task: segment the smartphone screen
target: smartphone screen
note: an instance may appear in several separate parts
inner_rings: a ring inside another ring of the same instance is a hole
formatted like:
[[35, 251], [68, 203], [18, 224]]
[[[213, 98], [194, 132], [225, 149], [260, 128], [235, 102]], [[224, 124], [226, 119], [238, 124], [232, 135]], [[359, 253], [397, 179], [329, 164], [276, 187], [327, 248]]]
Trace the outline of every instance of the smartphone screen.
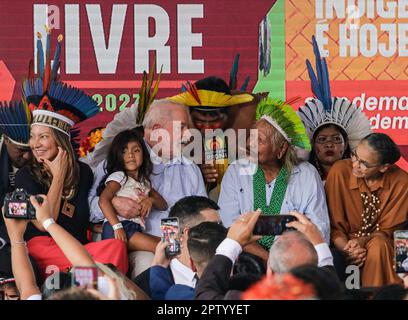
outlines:
[[256, 224], [253, 231], [253, 235], [280, 235], [284, 232], [288, 230], [292, 230], [294, 229], [286, 227], [286, 224], [292, 221], [297, 221], [296, 217], [289, 215], [260, 215]]
[[98, 271], [96, 267], [74, 267], [72, 270], [72, 286], [88, 289], [88, 288], [97, 289], [97, 281]]
[[395, 231], [394, 234], [395, 258], [396, 272], [397, 273], [408, 273], [408, 230], [402, 230], [400, 231]]
[[179, 228], [179, 223], [178, 218], [163, 218], [165, 219], [161, 219], [161, 223], [162, 239], [163, 242], [168, 242], [171, 244], [166, 248], [166, 252], [167, 256], [174, 256], [180, 254], [180, 246], [179, 233], [180, 235]]

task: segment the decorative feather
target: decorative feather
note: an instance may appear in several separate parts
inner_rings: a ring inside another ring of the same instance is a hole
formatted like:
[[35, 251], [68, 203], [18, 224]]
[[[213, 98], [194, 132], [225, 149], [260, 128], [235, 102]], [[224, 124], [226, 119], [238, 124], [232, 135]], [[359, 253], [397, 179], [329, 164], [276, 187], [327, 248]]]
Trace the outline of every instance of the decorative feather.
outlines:
[[236, 90], [237, 86], [237, 77], [239, 65], [239, 61], [240, 55], [238, 52], [235, 56], [233, 64], [231, 69], [229, 82], [229, 86], [230, 90]]
[[326, 60], [321, 58], [321, 57], [318, 45], [314, 36], [312, 36], [313, 51], [316, 59], [316, 75], [309, 60], [306, 60], [306, 64], [311, 84], [312, 91], [317, 99], [319, 99], [323, 104], [325, 110], [330, 111], [332, 106], [330, 85], [328, 69]]
[[286, 100], [285, 103], [289, 105], [292, 105], [296, 103], [301, 100], [301, 97], [300, 96], [296, 96], [292, 98]]
[[359, 141], [371, 132], [369, 119], [364, 113], [347, 99], [343, 98], [331, 97], [331, 91], [327, 64], [326, 60], [321, 58], [318, 46], [314, 36], [312, 37], [313, 49], [316, 59], [316, 68], [317, 78], [308, 59], [306, 64], [311, 82], [312, 90], [317, 100], [308, 101], [305, 105], [298, 109], [298, 113], [302, 120], [307, 130], [310, 140], [318, 128], [326, 124], [334, 124], [344, 129], [348, 136], [350, 147], [355, 147]]
[[247, 91], [247, 87], [249, 83], [250, 79], [250, 76], [247, 76], [245, 79], [245, 80], [243, 84], [240, 89], [240, 92], [245, 92]]
[[201, 89], [196, 91], [196, 93], [199, 97], [198, 102], [196, 97], [194, 97], [192, 93], [188, 91], [168, 98], [167, 99], [176, 103], [183, 104], [190, 107], [196, 107], [200, 106], [221, 108], [245, 103], [253, 101], [254, 97], [253, 95], [243, 93], [231, 95], [221, 92]]
[[322, 100], [323, 100], [323, 96], [321, 90], [318, 80], [315, 75], [313, 69], [309, 60], [306, 60], [306, 64], [310, 80], [311, 80], [311, 87], [312, 91], [317, 99]]
[[37, 36], [37, 71], [42, 79], [44, 72], [44, 54], [43, 50], [42, 41], [41, 42], [42, 36], [38, 31]]
[[323, 90], [322, 90], [324, 97], [324, 103], [323, 103], [326, 108], [326, 109], [330, 110], [332, 105], [331, 102], [331, 93], [330, 86], [329, 75], [327, 66], [326, 59], [323, 59], [322, 62], [322, 77], [321, 81], [323, 86]]
[[56, 81], [58, 73], [58, 70], [60, 66], [60, 61], [61, 47], [61, 43], [63, 39], [63, 36], [59, 34], [58, 38], [56, 50], [54, 56], [53, 64], [52, 69], [51, 77], [52, 81]]
[[151, 89], [153, 84], [156, 65], [154, 61], [150, 69], [149, 80], [147, 80], [148, 76], [146, 72], [143, 72], [142, 83], [139, 93], [138, 114], [136, 121], [136, 125], [141, 125], [147, 112], [149, 107], [156, 97], [158, 90], [161, 76], [163, 67], [162, 65], [152, 92]]
[[285, 103], [284, 101], [277, 99], [266, 98], [261, 101], [258, 105], [256, 112], [256, 118], [257, 120], [261, 119], [263, 115], [269, 116], [275, 122], [278, 127], [277, 130], [282, 131], [287, 135], [290, 140], [291, 144], [300, 148], [304, 149], [308, 151], [311, 150], [311, 147], [308, 135], [304, 126], [300, 118], [296, 113], [291, 106]]
[[31, 122], [31, 115], [29, 111], [21, 101], [16, 101], [12, 102], [0, 102], [0, 131], [7, 136], [12, 140], [17, 143], [24, 145], [28, 145], [29, 135], [29, 126]]
[[331, 102], [332, 104], [332, 108], [329, 112], [325, 110], [320, 100], [315, 100], [307, 102], [305, 106], [303, 106], [299, 109], [298, 113], [307, 130], [310, 139], [312, 139], [315, 131], [323, 125], [330, 124], [334, 124], [342, 128], [347, 133], [349, 142], [351, 149], [355, 148], [360, 140], [372, 132], [370, 127], [370, 123], [368, 118], [361, 109], [358, 108], [347, 99], [341, 98], [333, 97]]
[[202, 105], [201, 102], [198, 92], [198, 91], [194, 83], [193, 84], [188, 81], [187, 82], [187, 86], [186, 84], [187, 91], [196, 101], [199, 105]]
[[29, 79], [33, 79], [35, 76], [34, 67], [34, 63], [33, 59], [30, 59], [29, 63], [28, 72], [28, 77]]

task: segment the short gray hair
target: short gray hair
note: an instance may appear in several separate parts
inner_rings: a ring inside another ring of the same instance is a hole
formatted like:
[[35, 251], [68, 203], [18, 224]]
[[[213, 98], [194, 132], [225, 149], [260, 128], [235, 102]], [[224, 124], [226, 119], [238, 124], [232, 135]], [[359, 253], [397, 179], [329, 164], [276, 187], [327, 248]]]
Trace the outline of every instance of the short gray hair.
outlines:
[[[318, 258], [317, 253], [313, 245], [303, 234], [298, 231], [290, 231], [286, 232], [276, 240], [270, 249], [268, 261], [268, 266], [274, 273], [287, 273], [293, 268], [299, 266], [296, 260], [299, 256], [306, 257], [305, 261], [302, 261], [302, 265], [307, 264], [318, 265]], [[302, 252], [300, 252], [293, 247], [294, 243], [302, 247]]]
[[188, 114], [187, 107], [181, 104], [170, 101], [171, 100], [162, 99], [160, 100], [154, 100], [150, 106], [149, 109], [144, 118], [143, 124], [144, 128], [150, 129], [156, 124], [163, 124], [168, 121], [169, 117], [170, 119], [173, 111], [179, 108], [183, 110]]

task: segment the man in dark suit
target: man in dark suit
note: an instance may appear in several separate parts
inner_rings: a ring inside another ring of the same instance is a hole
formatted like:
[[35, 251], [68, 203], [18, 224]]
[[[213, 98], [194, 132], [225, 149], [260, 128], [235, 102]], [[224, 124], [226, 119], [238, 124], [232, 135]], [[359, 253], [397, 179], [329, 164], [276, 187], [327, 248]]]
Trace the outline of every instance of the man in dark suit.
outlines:
[[[329, 271], [336, 277], [336, 274], [333, 267], [333, 260], [328, 245], [325, 243], [321, 234], [315, 225], [308, 219], [302, 215], [296, 212], [290, 212], [299, 220], [289, 223], [287, 226], [298, 230], [288, 232], [277, 239], [271, 248], [268, 263], [267, 276], [271, 276], [275, 273], [286, 273], [297, 267], [304, 265], [314, 265]], [[260, 238], [253, 236], [252, 232], [260, 213], [257, 211], [247, 213], [243, 215], [233, 223], [228, 232], [227, 237], [216, 250], [216, 255], [212, 258], [197, 285], [195, 298], [201, 300], [239, 299], [242, 292], [237, 290], [228, 290], [231, 272], [235, 261], [241, 252], [243, 246]]]
[[[190, 261], [191, 261], [189, 252], [187, 248], [187, 241], [188, 243], [190, 229], [205, 221], [221, 223], [221, 220], [218, 211], [219, 207], [215, 202], [208, 198], [200, 196], [189, 196], [181, 199], [172, 206], [168, 217], [177, 217], [179, 221], [180, 238], [181, 246], [181, 254], [176, 258], [172, 260], [168, 268], [170, 269], [170, 279], [176, 284], [189, 286], [194, 288], [197, 281], [196, 271], [192, 270]], [[150, 286], [150, 268], [149, 268], [136, 277], [133, 281], [151, 297]]]
[[[172, 275], [170, 268], [169, 270], [170, 261], [165, 254], [165, 249], [169, 243], [160, 242], [157, 247], [154, 260], [150, 269], [150, 289], [152, 300], [193, 300], [196, 291], [193, 287], [182, 284], [175, 284]], [[191, 269], [196, 272], [198, 281], [210, 260], [214, 255], [216, 250], [219, 245], [225, 238], [227, 233], [227, 229], [221, 225], [213, 222], [203, 222], [198, 225], [190, 229], [187, 244], [188, 251], [191, 258], [190, 261]]]

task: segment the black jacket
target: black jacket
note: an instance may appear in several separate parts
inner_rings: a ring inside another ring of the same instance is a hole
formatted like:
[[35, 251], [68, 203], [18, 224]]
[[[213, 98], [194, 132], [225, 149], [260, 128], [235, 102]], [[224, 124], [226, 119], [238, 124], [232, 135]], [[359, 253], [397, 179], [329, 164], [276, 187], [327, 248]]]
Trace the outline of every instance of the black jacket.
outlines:
[[197, 282], [195, 300], [236, 300], [240, 299], [242, 291], [234, 290], [229, 290], [230, 275], [233, 267], [233, 263], [228, 257], [221, 255], [215, 255], [210, 261], [203, 273], [199, 281]]

